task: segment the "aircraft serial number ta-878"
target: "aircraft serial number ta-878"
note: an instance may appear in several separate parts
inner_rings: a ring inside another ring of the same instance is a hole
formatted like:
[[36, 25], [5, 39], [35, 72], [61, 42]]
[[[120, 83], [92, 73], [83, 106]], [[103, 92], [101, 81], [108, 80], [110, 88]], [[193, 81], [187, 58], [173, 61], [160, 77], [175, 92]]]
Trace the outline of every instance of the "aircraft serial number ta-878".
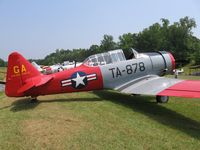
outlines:
[[5, 89], [6, 95], [10, 97], [20, 97], [29, 96], [34, 99], [41, 95], [45, 95], [63, 93], [86, 91], [106, 89], [113, 89], [130, 94], [137, 94], [156, 95], [157, 102], [168, 102], [168, 96], [191, 97], [196, 98], [200, 98], [200, 81], [189, 81], [169, 78], [161, 77], [163, 75], [171, 73], [175, 66], [175, 60], [171, 53], [165, 52], [166, 51], [147, 53], [137, 53], [134, 49], [131, 56], [127, 59], [126, 59], [122, 50], [114, 50], [109, 52], [93, 55], [86, 59], [81, 66], [64, 71], [48, 75], [41, 74], [34, 66], [21, 55], [16, 52], [10, 53], [8, 60], [8, 65]]

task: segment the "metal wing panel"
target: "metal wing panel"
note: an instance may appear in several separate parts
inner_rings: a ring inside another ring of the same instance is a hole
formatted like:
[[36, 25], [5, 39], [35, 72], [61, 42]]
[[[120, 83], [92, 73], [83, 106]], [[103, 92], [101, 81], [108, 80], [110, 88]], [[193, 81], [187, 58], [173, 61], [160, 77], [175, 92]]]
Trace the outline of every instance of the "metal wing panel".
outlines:
[[183, 80], [168, 78], [161, 77], [153, 75], [150, 75], [134, 80], [121, 86], [115, 89], [125, 93], [132, 94], [136, 94], [153, 95], [159, 95], [157, 94], [172, 86], [183, 81]]

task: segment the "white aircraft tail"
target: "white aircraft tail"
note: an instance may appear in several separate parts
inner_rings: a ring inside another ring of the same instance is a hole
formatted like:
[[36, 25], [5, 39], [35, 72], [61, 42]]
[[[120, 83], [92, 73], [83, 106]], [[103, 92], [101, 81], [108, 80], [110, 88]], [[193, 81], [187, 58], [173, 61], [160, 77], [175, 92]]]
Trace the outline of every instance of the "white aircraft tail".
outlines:
[[32, 64], [39, 72], [42, 72], [43, 70], [37, 63], [33, 61]]

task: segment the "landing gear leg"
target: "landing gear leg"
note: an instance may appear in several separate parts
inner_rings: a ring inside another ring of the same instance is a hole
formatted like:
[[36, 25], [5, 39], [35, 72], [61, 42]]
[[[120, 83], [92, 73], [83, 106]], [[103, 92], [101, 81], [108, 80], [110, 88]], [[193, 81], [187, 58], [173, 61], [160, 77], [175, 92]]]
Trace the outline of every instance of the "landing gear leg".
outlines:
[[169, 96], [156, 96], [156, 99], [157, 103], [167, 103], [169, 99]]
[[37, 97], [31, 97], [31, 101], [29, 102], [33, 103], [37, 103], [38, 102]]

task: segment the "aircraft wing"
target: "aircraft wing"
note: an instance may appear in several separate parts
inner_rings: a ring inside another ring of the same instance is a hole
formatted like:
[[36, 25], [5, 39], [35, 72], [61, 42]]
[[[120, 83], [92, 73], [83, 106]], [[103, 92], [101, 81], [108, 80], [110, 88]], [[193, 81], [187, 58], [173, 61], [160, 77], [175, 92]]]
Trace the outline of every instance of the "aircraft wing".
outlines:
[[173, 78], [160, 77], [155, 75], [149, 75], [132, 81], [121, 86], [116, 88], [115, 89], [122, 92], [130, 94], [138, 94], [151, 95], [170, 96], [186, 97], [191, 98], [200, 98], [200, 81], [188, 80], [173, 79]]

